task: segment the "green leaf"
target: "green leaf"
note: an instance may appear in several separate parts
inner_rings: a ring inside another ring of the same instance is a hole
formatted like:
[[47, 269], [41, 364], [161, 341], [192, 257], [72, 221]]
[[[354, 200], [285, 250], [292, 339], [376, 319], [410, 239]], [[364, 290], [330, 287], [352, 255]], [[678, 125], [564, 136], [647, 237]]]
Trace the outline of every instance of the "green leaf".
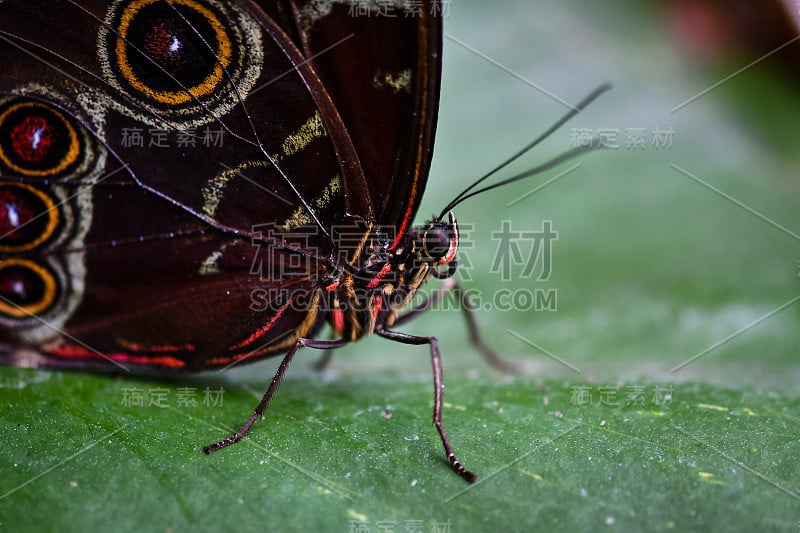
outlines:
[[[346, 531], [355, 520], [377, 529], [379, 522], [394, 523], [399, 531], [410, 521], [450, 523], [453, 531], [490, 528], [597, 529], [611, 523], [625, 530], [732, 528], [791, 528], [796, 525], [798, 504], [800, 400], [779, 395], [689, 383], [614, 385], [516, 380], [505, 384], [458, 378], [447, 382], [444, 421], [463, 463], [480, 475], [477, 484], [468, 485], [451, 470], [430, 420], [431, 384], [414, 380], [340, 379], [324, 385], [306, 378], [288, 379], [273, 405], [242, 442], [206, 457], [199, 446], [228, 435], [258, 401], [249, 388], [221, 382], [162, 383], [25, 370], [4, 370], [2, 396], [15, 408], [4, 416], [0, 428], [7, 444], [1, 457], [0, 514], [2, 525], [16, 531], [64, 530], [183, 531], [199, 525], [207, 531], [232, 528]], [[205, 389], [225, 392], [206, 399]], [[140, 394], [144, 405], [129, 405]]]

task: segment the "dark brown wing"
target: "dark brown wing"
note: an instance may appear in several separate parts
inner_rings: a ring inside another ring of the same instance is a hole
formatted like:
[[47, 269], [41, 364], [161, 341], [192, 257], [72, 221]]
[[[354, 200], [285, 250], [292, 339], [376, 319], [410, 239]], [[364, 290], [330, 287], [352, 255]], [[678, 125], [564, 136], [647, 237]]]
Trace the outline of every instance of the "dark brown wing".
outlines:
[[[251, 1], [199, 0], [100, 2], [8, 0], [0, 3], [0, 150], [0, 245], [0, 363], [90, 367], [116, 362], [138, 370], [175, 371], [211, 368], [278, 352], [299, 335], [311, 335], [321, 323], [315, 300], [335, 252], [329, 229], [352, 218], [404, 226], [410, 223], [427, 176], [438, 96], [440, 24], [428, 11], [389, 23], [367, 16], [343, 20], [345, 5], [333, 2], [331, 12], [312, 17], [313, 3], [265, 2], [269, 16]], [[329, 40], [352, 35], [349, 39], [321, 55]]]
[[[297, 336], [311, 334], [318, 323], [311, 298], [320, 281], [319, 263], [310, 258], [329, 253], [332, 245], [326, 231], [343, 217], [346, 204], [369, 218], [371, 210], [358, 161], [330, 98], [283, 30], [252, 4], [203, 0], [120, 2], [11, 1], [0, 3], [0, 60], [5, 67], [0, 83], [0, 291], [0, 358], [9, 363], [90, 366], [116, 361], [128, 367], [183, 370], [222, 366], [240, 357], [273, 353]], [[268, 278], [253, 271], [263, 247], [271, 251], [266, 263], [276, 267]], [[300, 296], [307, 300], [303, 306], [287, 304]], [[206, 142], [205, 130], [220, 134]]]
[[332, 98], [357, 151], [364, 172], [378, 223], [396, 226], [400, 235], [413, 220], [428, 177], [436, 125], [441, 73], [442, 26], [441, 7], [436, 1], [402, 3], [338, 2], [321, 3], [310, 0], [293, 0], [291, 14], [280, 3], [260, 2], [263, 7], [286, 26], [295, 25], [286, 31], [296, 39]]

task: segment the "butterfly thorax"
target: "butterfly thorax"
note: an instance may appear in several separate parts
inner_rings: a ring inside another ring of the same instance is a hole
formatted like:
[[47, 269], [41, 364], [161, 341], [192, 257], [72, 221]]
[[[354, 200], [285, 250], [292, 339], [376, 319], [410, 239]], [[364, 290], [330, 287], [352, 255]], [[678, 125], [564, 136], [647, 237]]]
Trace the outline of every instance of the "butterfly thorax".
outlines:
[[413, 228], [393, 241], [387, 238], [387, 234], [370, 228], [364, 233], [356, 252], [346, 266], [338, 266], [324, 284], [326, 306], [323, 311], [338, 337], [352, 340], [374, 333], [376, 327], [392, 326], [404, 309], [408, 307], [420, 286], [432, 276], [438, 278], [448, 277], [453, 274], [458, 241], [458, 233], [455, 219], [451, 213], [449, 223], [435, 219], [420, 227]]

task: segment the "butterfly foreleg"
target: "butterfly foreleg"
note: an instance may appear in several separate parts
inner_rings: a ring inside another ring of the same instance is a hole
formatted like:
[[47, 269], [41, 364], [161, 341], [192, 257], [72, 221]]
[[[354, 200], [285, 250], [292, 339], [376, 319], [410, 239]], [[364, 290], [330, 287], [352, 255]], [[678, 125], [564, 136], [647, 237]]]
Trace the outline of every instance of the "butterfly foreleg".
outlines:
[[429, 296], [423, 301], [396, 319], [393, 326], [401, 325], [414, 319], [425, 312], [436, 308], [437, 304], [450, 292], [454, 292], [459, 299], [460, 308], [464, 316], [467, 326], [471, 343], [475, 346], [490, 366], [505, 374], [517, 374], [520, 370], [519, 366], [505, 359], [495, 352], [485, 341], [480, 331], [476, 318], [475, 308], [464, 288], [454, 278], [448, 278]]
[[475, 474], [465, 469], [456, 457], [442, 423], [443, 389], [443, 374], [440, 353], [437, 338], [418, 336], [387, 330], [381, 327], [377, 327], [375, 332], [382, 337], [405, 344], [416, 345], [429, 345], [434, 379], [434, 405], [433, 422], [439, 434], [449, 461], [458, 474], [470, 483], [474, 483], [477, 478]]

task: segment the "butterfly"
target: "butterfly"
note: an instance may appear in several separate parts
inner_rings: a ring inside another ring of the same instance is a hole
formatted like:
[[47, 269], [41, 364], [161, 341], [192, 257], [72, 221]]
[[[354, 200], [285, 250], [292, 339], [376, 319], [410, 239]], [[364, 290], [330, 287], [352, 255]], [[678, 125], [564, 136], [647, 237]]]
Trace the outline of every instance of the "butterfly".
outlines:
[[[442, 364], [437, 339], [398, 330], [450, 290], [463, 294], [454, 279], [459, 233], [452, 206], [484, 189], [465, 191], [437, 216], [420, 226], [413, 224], [431, 162], [441, 78], [442, 8], [438, 1], [396, 2], [194, 0], [36, 1], [0, 1], [0, 59], [5, 68], [0, 84], [0, 363], [19, 366], [128, 371], [164, 375], [223, 368], [280, 355], [283, 359], [261, 402], [238, 432], [203, 449], [210, 453], [240, 440], [265, 410], [299, 347], [332, 350], [372, 334], [400, 343], [429, 346], [434, 378], [433, 420], [452, 468], [469, 483], [477, 478], [458, 461], [442, 424]], [[481, 340], [467, 301], [463, 301], [471, 338], [492, 365], [509, 369]], [[434, 277], [445, 282], [421, 303], [413, 299], [420, 287]], [[331, 339], [318, 338], [326, 325], [334, 333]]]

